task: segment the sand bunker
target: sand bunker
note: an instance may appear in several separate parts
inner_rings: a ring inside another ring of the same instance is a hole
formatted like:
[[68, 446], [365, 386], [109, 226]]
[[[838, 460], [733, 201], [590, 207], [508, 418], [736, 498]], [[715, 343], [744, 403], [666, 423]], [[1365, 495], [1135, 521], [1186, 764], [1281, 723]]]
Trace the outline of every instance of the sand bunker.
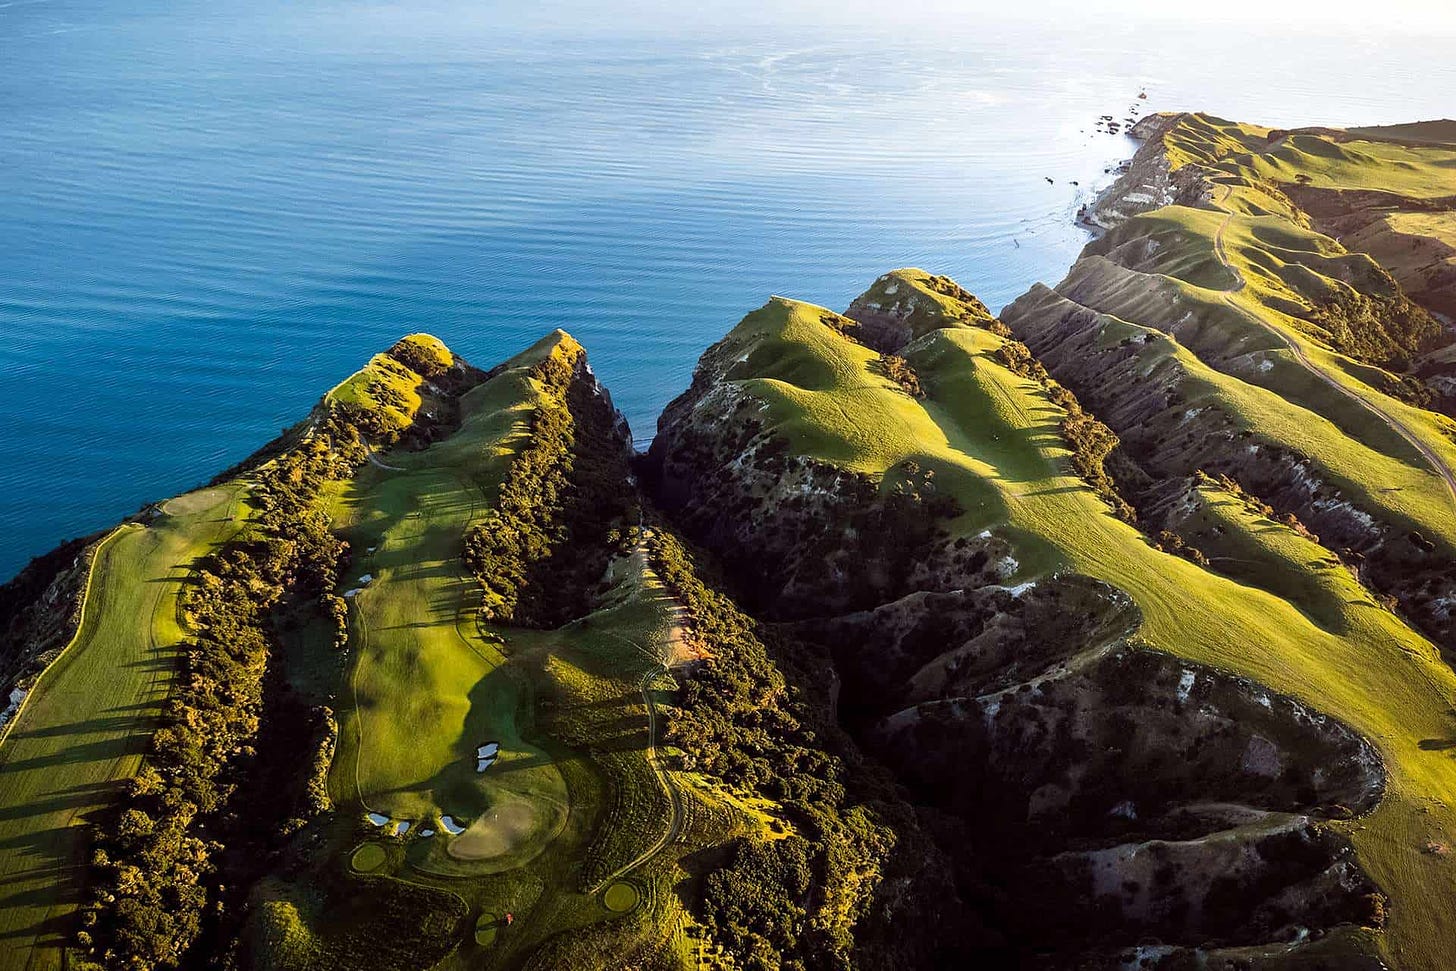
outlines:
[[476, 754], [476, 773], [484, 773], [497, 759], [500, 747], [498, 742], [490, 742], [478, 746]]
[[449, 815], [442, 815], [440, 818], [442, 828], [448, 833], [452, 835], [458, 835], [465, 832], [466, 827], [460, 825]]
[[368, 812], [367, 817], [374, 826], [384, 826], [390, 821], [390, 817], [374, 812]]

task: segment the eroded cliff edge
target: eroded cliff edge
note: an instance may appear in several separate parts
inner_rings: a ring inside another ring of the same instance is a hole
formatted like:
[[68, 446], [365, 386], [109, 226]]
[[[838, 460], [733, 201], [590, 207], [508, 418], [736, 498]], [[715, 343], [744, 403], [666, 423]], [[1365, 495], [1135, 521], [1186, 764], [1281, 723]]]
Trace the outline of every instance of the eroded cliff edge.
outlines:
[[[838, 722], [896, 773], [957, 869], [958, 888], [1004, 939], [983, 952], [984, 961], [1116, 967], [1130, 956], [1173, 962], [1238, 954], [1274, 962], [1292, 939], [1353, 966], [1376, 966], [1365, 927], [1378, 925], [1385, 900], [1335, 821], [1369, 810], [1380, 799], [1384, 776], [1378, 753], [1344, 722], [1239, 673], [1255, 667], [1220, 643], [1233, 631], [1257, 638], [1257, 601], [1236, 602], [1205, 629], [1168, 630], [1171, 615], [1212, 608], [1236, 587], [1135, 530], [1100, 464], [1100, 426], [973, 297], [948, 279], [910, 270], [884, 276], [844, 314], [776, 297], [703, 355], [690, 389], [665, 411], [649, 456], [648, 477], [671, 518], [721, 558], [745, 603], [783, 634], [815, 646], [835, 670]], [[1261, 653], [1298, 649], [1283, 639], [1260, 646]]]

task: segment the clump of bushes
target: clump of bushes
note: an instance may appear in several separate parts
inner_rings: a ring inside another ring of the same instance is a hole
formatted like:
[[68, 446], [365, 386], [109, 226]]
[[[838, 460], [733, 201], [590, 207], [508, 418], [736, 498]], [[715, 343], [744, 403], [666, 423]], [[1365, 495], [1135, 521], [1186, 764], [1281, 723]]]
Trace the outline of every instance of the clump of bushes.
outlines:
[[906, 393], [915, 398], [923, 398], [925, 394], [916, 372], [905, 358], [886, 352], [881, 352], [873, 370], [900, 386]]
[[230, 918], [221, 904], [225, 895], [247, 889], [243, 875], [260, 860], [228, 868], [229, 880], [242, 886], [223, 888], [218, 879], [220, 857], [251, 839], [261, 815], [286, 835], [329, 806], [323, 777], [336, 732], [330, 711], [292, 704], [274, 711], [270, 750], [289, 753], [278, 760], [257, 757], [270, 711], [264, 701], [275, 630], [284, 615], [331, 617], [342, 641], [344, 615], [332, 595], [347, 549], [314, 503], [325, 481], [349, 475], [365, 460], [375, 417], [356, 404], [330, 403], [314, 434], [298, 440], [255, 471], [250, 500], [256, 510], [246, 530], [200, 564], [179, 602], [190, 631], [177, 680], [142, 765], [115, 810], [96, 829], [91, 863], [94, 879], [76, 942], [112, 967], [175, 968], [194, 962], [191, 951], [206, 930]]
[[1182, 556], [1200, 566], [1205, 567], [1209, 566], [1209, 559], [1202, 551], [1187, 543], [1181, 535], [1171, 530], [1164, 529], [1159, 532], [1155, 546], [1159, 550]]
[[684, 752], [684, 765], [780, 803], [796, 834], [767, 843], [745, 838], [734, 841], [728, 863], [705, 878], [701, 900], [702, 918], [715, 939], [724, 943], [740, 966], [757, 971], [782, 968], [821, 969], [850, 967], [854, 926], [865, 914], [895, 847], [903, 841], [894, 807], [876, 797], [858, 798], [855, 793], [874, 777], [862, 768], [850, 773], [842, 757], [825, 749], [834, 731], [786, 680], [780, 665], [793, 667], [799, 647], [779, 633], [759, 626], [724, 596], [701, 582], [689, 552], [670, 533], [656, 528], [647, 542], [653, 568], [686, 609], [690, 636], [704, 645], [707, 658], [681, 674], [682, 688], [667, 721], [666, 739]]
[[1110, 506], [1117, 517], [1129, 523], [1137, 523], [1136, 511], [1121, 495], [1112, 476], [1106, 471], [1105, 462], [1120, 442], [1113, 430], [1085, 411], [1073, 392], [1056, 382], [1042, 364], [1022, 342], [1007, 339], [993, 354], [998, 361], [1014, 373], [1040, 384], [1052, 400], [1067, 413], [1059, 428], [1072, 451], [1071, 461], [1078, 474]]
[[483, 587], [482, 611], [487, 620], [551, 628], [590, 611], [594, 589], [613, 551], [625, 540], [624, 526], [635, 511], [634, 491], [628, 483], [627, 445], [618, 434], [616, 414], [585, 368], [585, 351], [563, 343], [531, 369], [531, 376], [541, 383], [547, 399], [532, 416], [530, 441], [511, 465], [496, 502], [483, 523], [467, 534], [464, 559]]
[[388, 350], [388, 356], [399, 362], [416, 374], [428, 379], [438, 376], [451, 368], [455, 362], [453, 357], [445, 347], [436, 341], [423, 335], [411, 335], [400, 340]]
[[[1327, 334], [1329, 343], [1334, 349], [1357, 359], [1399, 371], [1406, 370], [1412, 358], [1437, 345], [1443, 336], [1443, 328], [1429, 313], [1403, 295], [1372, 297], [1342, 286], [1314, 305], [1307, 318]], [[1425, 386], [1417, 383], [1399, 385], [1391, 393], [1413, 393], [1419, 395]]]

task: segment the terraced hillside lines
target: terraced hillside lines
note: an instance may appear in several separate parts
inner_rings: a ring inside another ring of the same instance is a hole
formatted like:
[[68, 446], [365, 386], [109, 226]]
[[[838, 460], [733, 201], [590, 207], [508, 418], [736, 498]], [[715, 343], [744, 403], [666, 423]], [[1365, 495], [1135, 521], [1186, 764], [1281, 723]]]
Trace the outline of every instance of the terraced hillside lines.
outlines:
[[[460, 560], [465, 534], [485, 512], [529, 419], [535, 393], [523, 394], [524, 375], [517, 368], [464, 395], [462, 425], [452, 436], [420, 453], [397, 452], [360, 473], [337, 502], [355, 550], [364, 551], [346, 585], [352, 586], [354, 643], [357, 654], [351, 681], [355, 701], [336, 766], [348, 766], [351, 793], [366, 809], [422, 826], [444, 815], [482, 823], [451, 841], [451, 855], [497, 869], [541, 848], [563, 822], [568, 800], [564, 781], [546, 753], [527, 742], [521, 718], [531, 711], [529, 685], [504, 665], [504, 657], [475, 627], [480, 589]], [[500, 745], [499, 761], [486, 775], [476, 772], [475, 748], [490, 741]], [[504, 842], [487, 834], [482, 815], [488, 810], [499, 818], [495, 834], [512, 833]]]
[[[1214, 236], [1214, 250], [1219, 262], [1237, 282], [1222, 296], [1229, 308], [1254, 324], [1266, 330], [1282, 342], [1300, 363], [1328, 386], [1351, 401], [1358, 407], [1368, 411], [1402, 437], [1423, 457], [1434, 473], [1442, 479], [1451, 499], [1452, 511], [1456, 514], [1456, 472], [1448, 462], [1397, 416], [1376, 406], [1372, 401], [1348, 387], [1310, 359], [1301, 345], [1292, 335], [1273, 325], [1238, 302], [1235, 296], [1245, 289], [1246, 280], [1242, 272], [1230, 261], [1225, 244], [1225, 233], [1235, 214], [1231, 211], [1226, 214]], [[1231, 186], [1221, 186], [1225, 203], [1233, 191]]]
[[[1363, 508], [1402, 521], [1456, 547], [1456, 525], [1449, 488], [1423, 456], [1440, 450], [1439, 416], [1421, 412], [1373, 389], [1355, 374], [1361, 366], [1321, 348], [1304, 349], [1305, 360], [1328, 363], [1310, 368], [1282, 350], [1305, 341], [1294, 320], [1270, 306], [1280, 296], [1269, 284], [1236, 288], [1254, 264], [1215, 247], [1220, 225], [1228, 235], [1234, 225], [1251, 250], [1259, 248], [1250, 228], [1270, 225], [1269, 218], [1173, 206], [1128, 221], [1099, 245], [1116, 247], [1116, 252], [1082, 258], [1055, 291], [1037, 288], [1007, 309], [1006, 320], [1054, 364], [1061, 352], [1053, 343], [1054, 322], [1068, 316], [1058, 300], [1098, 315], [1091, 325], [1099, 334], [1099, 346], [1144, 337], [1142, 356], [1150, 368], [1166, 349], [1190, 380], [1181, 397], [1189, 409], [1214, 404], [1260, 437], [1308, 457]], [[1157, 234], [1156, 262], [1125, 267], [1119, 263], [1144, 234]], [[1428, 430], [1418, 449], [1385, 417], [1400, 414], [1400, 425]]]
[[61, 967], [68, 916], [80, 899], [86, 817], [109, 803], [120, 781], [134, 774], [160, 712], [177, 660], [177, 647], [184, 634], [179, 622], [178, 595], [195, 562], [233, 536], [243, 526], [245, 485], [229, 484], [170, 499], [150, 525], [123, 524], [101, 545], [93, 565], [81, 623], [72, 644], [42, 675], [0, 749], [0, 969]]
[[[1022, 579], [1063, 568], [1107, 581], [1130, 595], [1145, 617], [1136, 639], [1152, 648], [1242, 675], [1344, 720], [1376, 745], [1389, 773], [1386, 794], [1375, 811], [1348, 827], [1362, 864], [1393, 899], [1385, 945], [1399, 967], [1436, 971], [1456, 949], [1456, 899], [1448, 891], [1456, 877], [1456, 864], [1443, 848], [1456, 840], [1456, 761], [1444, 750], [1456, 727], [1456, 678], [1430, 643], [1366, 600], [1344, 605], [1339, 636], [1317, 625], [1290, 603], [1154, 549], [1135, 529], [1115, 518], [1091, 489], [1067, 471], [1068, 451], [1058, 431], [1062, 413], [1035, 384], [1006, 369], [991, 353], [1000, 339], [982, 330], [946, 330], [927, 336], [904, 350], [928, 392], [923, 404], [885, 389], [874, 392], [867, 372], [856, 394], [841, 398], [848, 427], [914, 407], [937, 433], [905, 440], [882, 453], [883, 468], [911, 454], [937, 468], [942, 489], [971, 492], [955, 531], [964, 534], [989, 528], [1013, 538]], [[793, 450], [823, 459], [852, 451], [837, 427], [822, 424], [810, 434], [787, 394], [770, 401], [770, 422], [788, 436]], [[826, 328], [812, 340], [797, 340], [787, 326], [768, 338], [790, 342], [799, 353], [821, 356], [820, 368], [840, 373], [864, 358], [859, 348]], [[975, 501], [987, 484], [995, 490], [1001, 508]], [[763, 384], [748, 373], [740, 376], [747, 385]], [[818, 319], [813, 307], [795, 319]]]

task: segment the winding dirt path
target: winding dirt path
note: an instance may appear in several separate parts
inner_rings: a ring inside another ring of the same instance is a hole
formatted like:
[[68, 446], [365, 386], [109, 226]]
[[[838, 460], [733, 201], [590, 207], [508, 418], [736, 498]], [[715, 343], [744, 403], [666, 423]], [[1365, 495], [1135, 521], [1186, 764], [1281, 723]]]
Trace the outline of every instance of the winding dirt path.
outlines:
[[[1246, 281], [1242, 273], [1231, 264], [1225, 248], [1224, 235], [1234, 213], [1228, 209], [1215, 234], [1213, 242], [1215, 255], [1236, 283], [1220, 295], [1229, 308], [1279, 339], [1303, 366], [1327, 385], [1380, 420], [1409, 443], [1426, 461], [1430, 467], [1444, 482], [1456, 508], [1456, 472], [1442, 460], [1439, 454], [1421, 439], [1397, 417], [1381, 410], [1318, 367], [1309, 359], [1297, 342], [1281, 330], [1237, 303], [1234, 297], [1246, 287]], [[1225, 191], [1219, 205], [1224, 206], [1233, 192], [1230, 186], [1220, 186]]]
[[[668, 798], [670, 807], [669, 824], [659, 838], [632, 860], [601, 880], [594, 890], [601, 890], [648, 861], [681, 835], [685, 823], [682, 792], [662, 764], [659, 751], [660, 731], [660, 717], [651, 687], [656, 679], [668, 673], [675, 651], [674, 645], [682, 644], [687, 609], [674, 597], [670, 612], [672, 621], [657, 652], [652, 652], [635, 641], [617, 634], [609, 635], [633, 646], [646, 656], [655, 658], [657, 663], [642, 675], [640, 689], [648, 715], [648, 761]], [[641, 540], [633, 555], [639, 565], [639, 583], [645, 584], [648, 578], [656, 576], [646, 562], [645, 540]]]

